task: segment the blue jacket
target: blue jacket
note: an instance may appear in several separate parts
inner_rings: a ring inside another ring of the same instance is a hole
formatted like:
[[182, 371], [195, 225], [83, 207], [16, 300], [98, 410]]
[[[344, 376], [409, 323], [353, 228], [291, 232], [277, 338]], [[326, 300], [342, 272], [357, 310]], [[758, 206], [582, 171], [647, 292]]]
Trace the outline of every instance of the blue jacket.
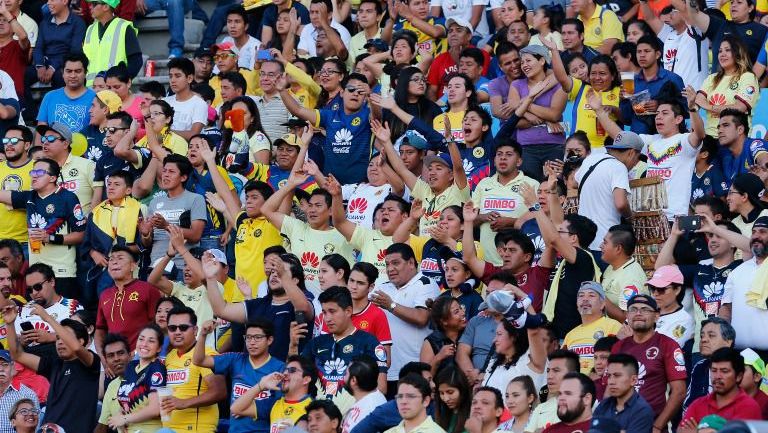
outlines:
[[686, 395], [683, 404], [683, 412], [698, 398], [709, 394], [710, 376], [709, 378], [710, 364], [709, 359], [705, 358], [697, 362], [692, 368], [689, 376], [690, 380]]

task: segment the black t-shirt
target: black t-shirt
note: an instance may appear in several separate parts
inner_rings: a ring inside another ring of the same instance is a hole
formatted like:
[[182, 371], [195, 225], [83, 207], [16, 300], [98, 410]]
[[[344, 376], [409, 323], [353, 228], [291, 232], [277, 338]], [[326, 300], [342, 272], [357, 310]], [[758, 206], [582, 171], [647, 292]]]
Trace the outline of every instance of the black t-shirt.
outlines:
[[581, 324], [581, 318], [578, 312], [577, 305], [577, 294], [582, 281], [595, 281], [594, 267], [592, 257], [583, 249], [577, 248], [577, 255], [574, 263], [565, 262], [564, 269], [560, 276], [560, 280], [555, 307], [555, 318], [547, 318], [552, 321], [556, 335], [561, 339], [572, 329]]
[[[712, 43], [712, 52], [716, 58], [720, 45], [724, 36], [729, 34], [733, 34], [744, 42], [747, 47], [751, 64], [755, 63], [766, 36], [767, 27], [757, 22], [751, 21], [740, 24], [714, 17], [710, 17], [710, 24], [704, 36], [710, 39]], [[716, 72], [719, 64], [716, 59], [712, 63], [712, 73]]]
[[50, 385], [47, 400], [47, 408], [43, 422], [52, 422], [62, 426], [67, 432], [91, 432], [95, 427], [98, 416], [97, 412], [98, 396], [98, 385], [100, 373], [100, 358], [96, 353], [90, 352], [94, 355], [92, 365], [86, 366], [79, 360], [64, 361], [57, 356], [41, 357], [37, 373], [49, 379]]

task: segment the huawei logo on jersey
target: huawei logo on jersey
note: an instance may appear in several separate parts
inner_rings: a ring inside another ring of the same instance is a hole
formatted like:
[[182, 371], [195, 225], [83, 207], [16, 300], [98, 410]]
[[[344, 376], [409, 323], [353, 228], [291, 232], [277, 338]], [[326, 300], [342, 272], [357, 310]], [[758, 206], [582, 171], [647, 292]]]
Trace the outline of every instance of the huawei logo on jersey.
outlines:
[[675, 58], [677, 54], [677, 49], [671, 49], [666, 52], [665, 57], [667, 61], [673, 61]]
[[377, 255], [377, 261], [382, 262], [384, 261], [386, 254], [386, 250], [384, 249], [380, 249]]
[[301, 263], [302, 267], [308, 266], [316, 269], [319, 265], [319, 259], [315, 253], [307, 251], [303, 253], [301, 257]]
[[709, 101], [712, 105], [718, 106], [722, 105], [726, 105], [726, 99], [724, 95], [722, 94], [717, 93], [712, 96]]
[[348, 213], [354, 213], [356, 212], [360, 214], [364, 213], [367, 209], [368, 204], [366, 198], [355, 198], [349, 202], [348, 209]]

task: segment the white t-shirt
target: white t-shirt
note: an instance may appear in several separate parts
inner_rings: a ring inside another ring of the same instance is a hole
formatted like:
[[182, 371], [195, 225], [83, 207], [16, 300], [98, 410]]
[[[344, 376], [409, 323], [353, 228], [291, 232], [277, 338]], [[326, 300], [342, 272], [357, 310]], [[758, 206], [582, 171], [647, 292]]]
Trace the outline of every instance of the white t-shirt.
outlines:
[[[238, 48], [239, 52], [238, 57], [238, 67], [253, 70], [257, 57], [257, 52], [261, 43], [259, 39], [249, 35], [248, 40], [242, 48]], [[221, 43], [230, 42], [235, 43], [234, 39], [229, 36], [222, 38]], [[218, 67], [214, 66], [213, 74], [218, 74]]]
[[656, 331], [675, 340], [681, 348], [684, 347], [685, 343], [692, 338], [695, 327], [693, 318], [683, 307], [671, 314], [660, 315], [656, 325]]
[[754, 257], [740, 265], [730, 273], [726, 281], [723, 295], [722, 304], [732, 304], [731, 323], [736, 332], [735, 347], [740, 348], [752, 348], [758, 350], [768, 350], [768, 335], [765, 331], [764, 324], [768, 323], [768, 310], [752, 307], [746, 303], [746, 294], [750, 289], [758, 267]]
[[[455, 17], [464, 19], [467, 22], [471, 22], [473, 6], [482, 5], [485, 11], [489, 4], [489, 0], [430, 0], [430, 7], [440, 7], [445, 18], [446, 24], [449, 19]], [[474, 34], [486, 36], [489, 32], [489, 28], [484, 11], [477, 26], [474, 30]]]
[[[59, 301], [44, 309], [45, 311], [57, 321], [60, 322], [71, 317], [75, 312], [83, 309], [81, 305], [75, 300], [62, 297]], [[55, 333], [54, 329], [37, 315], [33, 313], [33, 309], [27, 304], [21, 308], [20, 312], [14, 326], [18, 335], [22, 332], [21, 323], [26, 322], [30, 322], [33, 326], [35, 330], [43, 330], [50, 333]], [[40, 343], [31, 343], [30, 346], [36, 345]]]
[[695, 160], [700, 148], [692, 146], [689, 142], [689, 133], [679, 133], [667, 138], [663, 138], [658, 134], [652, 135], [640, 134], [639, 136], [645, 144], [644, 152], [648, 157], [647, 177], [660, 177], [664, 180], [668, 198], [668, 208], [664, 210], [668, 220], [672, 221], [676, 215], [687, 215], [691, 193], [691, 180], [695, 167]]
[[193, 95], [193, 97], [185, 101], [181, 102], [177, 101], [176, 95], [163, 98], [174, 110], [173, 122], [171, 126], [171, 130], [182, 131], [191, 130], [194, 123], [199, 123], [206, 126], [208, 117], [208, 105], [202, 98], [197, 95]]
[[357, 401], [356, 401], [343, 417], [342, 426], [342, 433], [350, 433], [358, 423], [372, 412], [375, 408], [384, 404], [387, 402], [386, 398], [380, 391], [376, 390]]
[[603, 159], [608, 158], [592, 171], [582, 188], [579, 204], [578, 213], [592, 220], [597, 226], [596, 237], [589, 246], [590, 250], [599, 250], [602, 241], [609, 228], [621, 222], [621, 215], [616, 208], [613, 198], [613, 192], [615, 188], [623, 189], [629, 193], [630, 189], [628, 177], [628, 171], [625, 165], [615, 158], [609, 155], [592, 153], [585, 159], [575, 175], [576, 180], [579, 184], [589, 169]]
[[530, 367], [530, 351], [526, 351], [513, 366], [506, 367], [502, 364], [494, 367], [497, 358], [492, 359], [488, 364], [484, 373], [483, 386], [489, 386], [499, 390], [506, 401], [506, 388], [510, 381], [516, 377], [525, 375], [530, 376], [534, 383], [536, 389], [539, 389], [546, 384], [546, 368], [540, 373], [533, 371]]
[[[700, 31], [688, 25], [687, 30], [679, 34], [670, 25], [664, 24], [657, 37], [664, 43], [662, 59], [664, 68], [679, 75], [682, 79], [685, 85], [689, 85], [696, 89], [700, 89], [702, 84], [708, 75], [708, 66], [709, 40], [703, 37]], [[702, 39], [698, 44], [694, 36]]]
[[[389, 311], [385, 311], [390, 327], [391, 335], [396, 336], [393, 340], [391, 355], [392, 359], [387, 375], [387, 381], [398, 380], [398, 373], [405, 364], [419, 358], [421, 348], [423, 341], [431, 332], [429, 326], [417, 327], [401, 319]], [[438, 286], [430, 279], [419, 272], [401, 288], [397, 288], [389, 281], [376, 285], [375, 290], [381, 291], [391, 297], [393, 302], [409, 308], [426, 308], [426, 300], [431, 299], [436, 299], [440, 293]]]
[[[316, 50], [317, 29], [313, 25], [309, 24], [304, 26], [300, 36], [299, 43], [297, 47], [297, 51], [302, 50], [308, 52], [309, 56], [313, 57], [317, 55]], [[342, 25], [334, 20], [332, 20], [331, 27], [337, 30], [343, 43], [347, 48], [350, 46], [351, 36], [348, 30]]]
[[18, 96], [15, 90], [15, 86], [14, 81], [9, 74], [2, 70], [0, 70], [0, 98], [9, 99], [14, 99], [19, 100]]
[[366, 183], [348, 184], [342, 186], [342, 193], [343, 199], [348, 201], [347, 212], [347, 219], [352, 222], [363, 227], [369, 228], [373, 228], [374, 211], [377, 205], [383, 202], [386, 197], [392, 192], [392, 188], [390, 184], [385, 184], [381, 186], [376, 186]]

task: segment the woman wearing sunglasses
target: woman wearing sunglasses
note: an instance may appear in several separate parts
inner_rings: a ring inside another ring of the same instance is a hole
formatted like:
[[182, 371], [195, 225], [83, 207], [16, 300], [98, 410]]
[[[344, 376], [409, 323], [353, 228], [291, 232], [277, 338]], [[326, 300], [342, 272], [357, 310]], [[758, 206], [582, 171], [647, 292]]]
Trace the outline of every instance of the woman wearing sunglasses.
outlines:
[[136, 350], [138, 358], [133, 360], [127, 365], [117, 397], [122, 409], [122, 414], [111, 416], [108, 422], [111, 429], [122, 431], [142, 431], [153, 432], [162, 428], [159, 399], [156, 390], [160, 387], [166, 387], [166, 368], [158, 357], [162, 347], [164, 336], [163, 332], [156, 324], [149, 324], [142, 329], [137, 339]]
[[15, 433], [34, 433], [38, 424], [40, 411], [34, 401], [27, 398], [18, 400], [12, 407], [9, 416], [11, 425], [12, 425]]

